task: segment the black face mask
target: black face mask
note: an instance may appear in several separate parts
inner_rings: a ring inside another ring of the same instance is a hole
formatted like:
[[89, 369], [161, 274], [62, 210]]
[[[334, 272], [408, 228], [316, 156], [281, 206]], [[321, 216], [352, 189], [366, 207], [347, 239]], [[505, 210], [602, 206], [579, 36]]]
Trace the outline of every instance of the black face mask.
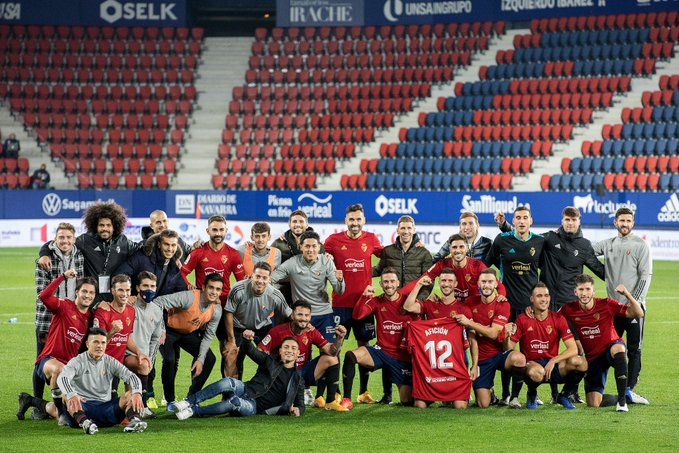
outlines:
[[139, 292], [141, 299], [147, 303], [151, 303], [156, 296], [156, 291], [152, 290], [148, 289], [150, 290], [146, 290]]

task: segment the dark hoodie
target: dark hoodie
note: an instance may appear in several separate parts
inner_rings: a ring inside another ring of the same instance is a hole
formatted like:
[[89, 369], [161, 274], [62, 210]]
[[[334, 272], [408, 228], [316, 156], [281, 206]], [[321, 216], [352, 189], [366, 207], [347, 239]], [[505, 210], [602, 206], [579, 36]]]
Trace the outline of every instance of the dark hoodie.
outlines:
[[[301, 253], [296, 238], [290, 229], [288, 230], [272, 243], [271, 246], [277, 248], [281, 251], [281, 264], [283, 263], [292, 257]], [[293, 301], [292, 300], [291, 287], [289, 282], [279, 282], [280, 289], [289, 305], [292, 305]], [[321, 241], [321, 248], [319, 253], [325, 253], [325, 249]], [[305, 231], [313, 231], [312, 227], [308, 227]]]
[[[396, 243], [385, 247], [383, 251], [378, 264], [373, 270], [373, 277], [380, 276], [383, 269], [387, 267], [394, 267], [397, 271], [398, 276], [402, 287], [423, 275], [432, 265], [432, 258], [431, 254], [426, 247], [418, 247], [417, 245], [420, 240], [418, 236], [414, 235], [412, 243], [408, 251], [404, 251], [399, 236], [396, 240]], [[431, 287], [424, 287], [418, 295], [418, 299], [423, 299], [429, 296]]]
[[178, 247], [176, 252], [173, 258], [169, 260], [164, 278], [161, 280], [165, 259], [158, 245], [159, 241], [159, 235], [153, 235], [145, 239], [144, 246], [133, 255], [118, 269], [118, 273], [123, 273], [131, 276], [132, 282], [133, 293], [136, 293], [136, 287], [138, 283], [137, 277], [140, 272], [144, 271], [148, 271], [156, 275], [157, 279], [157, 287], [156, 292], [157, 296], [165, 295], [187, 290], [186, 284], [184, 280], [181, 276], [180, 269], [177, 265], [176, 261], [182, 257], [182, 250]]

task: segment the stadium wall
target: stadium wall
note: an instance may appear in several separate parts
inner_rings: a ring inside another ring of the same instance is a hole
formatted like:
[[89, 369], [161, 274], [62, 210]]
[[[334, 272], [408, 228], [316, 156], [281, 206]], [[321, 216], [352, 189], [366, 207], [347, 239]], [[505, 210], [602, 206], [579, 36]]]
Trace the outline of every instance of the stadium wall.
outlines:
[[431, 0], [427, 1], [419, 0], [277, 0], [277, 23], [278, 27], [394, 25], [464, 22], [509, 21], [529, 21], [535, 19], [574, 16], [609, 15], [669, 11], [676, 10], [679, 6], [679, 1], [675, 0]]

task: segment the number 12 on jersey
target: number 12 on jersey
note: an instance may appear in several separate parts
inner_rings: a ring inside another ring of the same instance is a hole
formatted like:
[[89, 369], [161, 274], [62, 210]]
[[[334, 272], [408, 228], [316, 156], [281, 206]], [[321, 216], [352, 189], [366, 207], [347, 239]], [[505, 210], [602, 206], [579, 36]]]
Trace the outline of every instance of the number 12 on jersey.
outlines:
[[433, 341], [428, 341], [425, 345], [425, 350], [429, 355], [430, 365], [431, 369], [453, 369], [453, 362], [446, 361], [448, 360], [452, 354], [452, 344], [447, 340], [441, 340], [437, 342]]

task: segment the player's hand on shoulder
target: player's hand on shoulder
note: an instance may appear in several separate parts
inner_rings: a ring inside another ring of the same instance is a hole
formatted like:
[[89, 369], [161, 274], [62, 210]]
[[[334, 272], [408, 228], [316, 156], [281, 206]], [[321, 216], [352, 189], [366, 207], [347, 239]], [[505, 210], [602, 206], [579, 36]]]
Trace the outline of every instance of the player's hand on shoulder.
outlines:
[[373, 297], [375, 293], [374, 287], [372, 285], [368, 285], [365, 289], [363, 293], [363, 296], [368, 297]]
[[101, 309], [104, 311], [110, 311], [111, 307], [110, 302], [105, 301], [101, 301], [97, 308], [97, 309]]
[[201, 239], [199, 239], [195, 241], [193, 245], [192, 244], [193, 249], [196, 249], [201, 247], [205, 244], [204, 243]]
[[70, 279], [75, 278], [77, 277], [77, 273], [75, 269], [70, 269], [66, 271], [63, 274], [66, 279]]
[[254, 338], [254, 332], [251, 330], [245, 330], [243, 333], [243, 338], [249, 341], [252, 341]]
[[325, 252], [324, 255], [328, 260], [333, 261], [334, 261], [334, 259], [333, 255], [328, 252]]
[[497, 301], [500, 302], [508, 302], [508, 301], [507, 297], [499, 293], [497, 293]]
[[51, 259], [49, 256], [43, 256], [38, 259], [37, 263], [40, 268], [45, 271], [50, 271], [52, 266]]
[[524, 314], [530, 318], [534, 319], [535, 318], [533, 308], [530, 306], [529, 306], [525, 308]]

